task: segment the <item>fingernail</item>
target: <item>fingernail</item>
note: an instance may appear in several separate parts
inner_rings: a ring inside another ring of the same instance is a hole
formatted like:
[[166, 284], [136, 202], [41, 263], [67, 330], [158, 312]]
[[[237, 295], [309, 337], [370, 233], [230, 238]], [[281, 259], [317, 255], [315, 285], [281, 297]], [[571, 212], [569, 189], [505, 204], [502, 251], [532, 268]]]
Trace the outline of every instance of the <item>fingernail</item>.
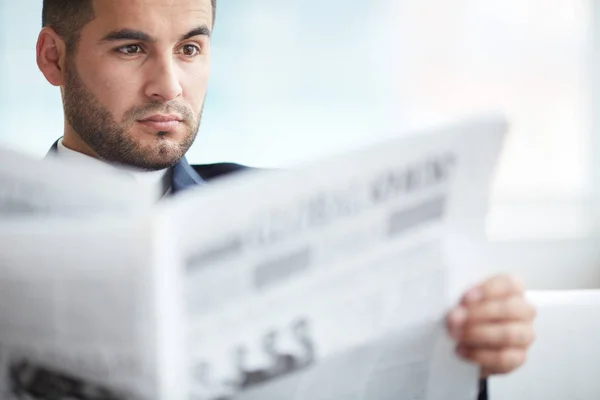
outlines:
[[465, 299], [466, 303], [471, 304], [481, 301], [483, 298], [483, 293], [482, 289], [478, 288], [476, 288], [471, 290], [465, 295]]

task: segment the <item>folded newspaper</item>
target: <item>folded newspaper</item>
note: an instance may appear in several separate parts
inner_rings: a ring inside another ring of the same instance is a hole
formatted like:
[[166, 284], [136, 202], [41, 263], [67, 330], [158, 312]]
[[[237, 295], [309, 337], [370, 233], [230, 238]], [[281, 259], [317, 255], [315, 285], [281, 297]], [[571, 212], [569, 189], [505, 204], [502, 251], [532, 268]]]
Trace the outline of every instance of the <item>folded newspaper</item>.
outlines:
[[453, 275], [453, 266], [460, 263], [460, 254], [447, 257], [454, 240], [482, 236], [490, 181], [507, 126], [502, 117], [488, 116], [409, 135], [361, 150], [288, 170], [250, 171], [210, 183], [155, 204], [150, 194], [125, 177], [51, 159], [38, 160], [0, 149], [0, 399], [158, 400], [284, 400], [399, 400], [476, 399], [478, 370], [455, 356], [443, 323], [444, 315], [468, 282]]

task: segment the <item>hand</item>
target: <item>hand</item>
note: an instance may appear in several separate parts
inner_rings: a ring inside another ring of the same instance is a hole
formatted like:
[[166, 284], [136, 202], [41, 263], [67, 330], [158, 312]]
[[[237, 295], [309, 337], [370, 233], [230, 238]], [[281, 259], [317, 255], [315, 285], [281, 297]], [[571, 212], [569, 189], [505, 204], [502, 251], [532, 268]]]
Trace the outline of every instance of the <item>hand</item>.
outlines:
[[485, 378], [493, 374], [505, 374], [513, 371], [525, 363], [528, 348], [534, 340], [533, 321], [536, 313], [534, 307], [526, 301], [522, 284], [513, 277], [504, 275], [492, 278], [468, 291], [462, 298], [459, 305], [454, 308], [447, 316], [447, 327], [450, 334], [457, 342], [456, 351], [461, 358], [479, 365], [481, 369], [481, 377]]

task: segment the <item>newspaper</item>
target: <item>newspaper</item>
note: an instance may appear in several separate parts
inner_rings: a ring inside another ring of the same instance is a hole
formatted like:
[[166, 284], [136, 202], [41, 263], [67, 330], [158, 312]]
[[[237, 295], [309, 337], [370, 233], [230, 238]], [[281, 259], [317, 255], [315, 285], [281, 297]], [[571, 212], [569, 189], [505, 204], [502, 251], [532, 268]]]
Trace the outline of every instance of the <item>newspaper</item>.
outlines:
[[[0, 221], [0, 363], [4, 381], [2, 399], [160, 400], [275, 399], [313, 400], [324, 399], [475, 399], [479, 372], [456, 357], [443, 325], [443, 316], [467, 281], [453, 278], [451, 264], [460, 262], [460, 257], [446, 258], [449, 239], [482, 235], [489, 183], [507, 125], [502, 118], [488, 117], [414, 135], [289, 171], [251, 172], [184, 193], [143, 212], [96, 212], [101, 206], [73, 218], [13, 218]], [[126, 211], [138, 194], [134, 191], [116, 205]], [[25, 167], [17, 162], [14, 172]]]
[[[171, 246], [161, 247], [148, 221], [103, 216], [83, 219], [51, 220], [3, 221], [0, 228], [0, 241], [3, 245], [0, 258], [0, 351], [5, 379], [0, 399], [52, 399], [107, 400], [168, 399], [157, 395], [160, 382], [158, 358], [163, 340], [161, 324], [177, 317], [177, 308], [168, 300], [174, 296], [164, 292], [173, 289], [167, 277], [157, 271], [158, 266], [165, 274], [171, 270], [160, 254]], [[173, 307], [166, 317], [161, 319], [158, 308], [159, 301]], [[175, 323], [173, 329], [183, 329]]]
[[[444, 333], [443, 316], [466, 284], [449, 280], [447, 264], [443, 263], [444, 237], [461, 238], [483, 234], [489, 183], [506, 126], [501, 120], [481, 119], [440, 130], [434, 130], [312, 165], [297, 171], [283, 171], [249, 177], [233, 178], [230, 184], [183, 196], [164, 206], [168, 216], [179, 229], [176, 241], [187, 268], [186, 299], [188, 309], [195, 399], [456, 399], [476, 398], [477, 370], [459, 361]], [[188, 216], [206, 210], [192, 225]]]
[[68, 162], [51, 157], [39, 161], [11, 150], [0, 148], [0, 218], [47, 215], [64, 217], [123, 212], [138, 212], [147, 210], [154, 204], [150, 199], [158, 197], [158, 193], [152, 193], [153, 189], [135, 184], [131, 176], [111, 166], [101, 167], [95, 164], [69, 159]]

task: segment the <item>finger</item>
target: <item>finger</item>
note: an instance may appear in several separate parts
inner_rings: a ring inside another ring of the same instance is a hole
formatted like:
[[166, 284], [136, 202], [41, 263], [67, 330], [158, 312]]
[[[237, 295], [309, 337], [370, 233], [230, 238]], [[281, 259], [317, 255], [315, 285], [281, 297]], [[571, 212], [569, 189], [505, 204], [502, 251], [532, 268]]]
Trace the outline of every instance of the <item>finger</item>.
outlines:
[[521, 280], [511, 275], [501, 275], [492, 278], [466, 292], [460, 302], [464, 305], [472, 305], [480, 302], [484, 300], [488, 300], [505, 298], [517, 294], [522, 294], [524, 290]]
[[485, 347], [490, 348], [517, 347], [526, 348], [534, 341], [535, 337], [534, 331], [532, 325], [527, 323], [518, 323], [498, 323], [486, 324], [466, 325], [459, 339], [459, 344], [471, 347]]
[[494, 374], [503, 374], [511, 372], [523, 365], [526, 360], [526, 350], [522, 349], [512, 349], [494, 350], [458, 347], [456, 352], [460, 357], [481, 367], [482, 371], [482, 375], [487, 376]]
[[447, 328], [451, 336], [458, 340], [462, 332], [463, 327], [467, 319], [467, 311], [464, 307], [458, 306], [450, 312], [447, 316], [446, 320]]
[[535, 318], [536, 312], [535, 308], [521, 295], [515, 295], [505, 300], [492, 300], [476, 304], [467, 309], [464, 318], [467, 324], [498, 321], [531, 321]]
[[486, 379], [490, 377], [493, 373], [492, 371], [487, 368], [482, 368], [480, 374], [480, 379]]

